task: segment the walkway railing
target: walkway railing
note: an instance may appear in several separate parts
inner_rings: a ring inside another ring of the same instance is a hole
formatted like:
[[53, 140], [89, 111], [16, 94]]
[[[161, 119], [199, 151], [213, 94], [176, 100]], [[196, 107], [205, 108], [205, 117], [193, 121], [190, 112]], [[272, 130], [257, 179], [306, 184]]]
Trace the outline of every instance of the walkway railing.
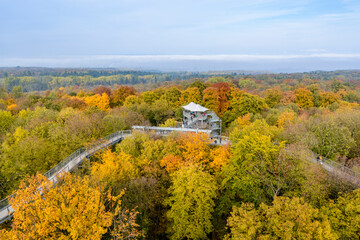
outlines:
[[[118, 131], [105, 137], [98, 141], [90, 145], [81, 148], [75, 151], [70, 155], [48, 171], [44, 174], [47, 178], [55, 183], [59, 180], [57, 177], [63, 173], [72, 171], [79, 164], [85, 159], [92, 155], [101, 149], [102, 149], [120, 141], [124, 137], [131, 134], [131, 130], [127, 130], [125, 131]], [[14, 197], [14, 194], [0, 201], [0, 224], [6, 220], [10, 219], [12, 214], [14, 210], [9, 204], [9, 198]]]
[[329, 159], [325, 158], [324, 157], [320, 163], [325, 170], [331, 173], [335, 176], [344, 180], [358, 187], [360, 187], [360, 174], [357, 172], [343, 165]]
[[[97, 152], [99, 150], [118, 142], [126, 136], [131, 134], [130, 130], [126, 131], [119, 131], [105, 137], [99, 141], [88, 146], [80, 148], [74, 152], [43, 175], [55, 183], [59, 179], [56, 177], [65, 172], [70, 172], [80, 163], [85, 159]], [[323, 161], [318, 163], [322, 165], [323, 169], [334, 175], [353, 184], [357, 187], [360, 187], [360, 174], [357, 172], [338, 163], [326, 158], [323, 158]], [[11, 215], [14, 211], [9, 204], [9, 198], [15, 196], [12, 195], [0, 201], [0, 223], [11, 218]], [[313, 156], [309, 156], [308, 161], [317, 163], [317, 161]], [[226, 142], [231, 143], [229, 139], [225, 137], [221, 137], [225, 143]]]
[[323, 156], [321, 161], [317, 159], [316, 160], [315, 153], [312, 153], [310, 157], [309, 155], [307, 159], [310, 162], [319, 164], [322, 168], [333, 176], [338, 178], [349, 183], [353, 184], [356, 188], [360, 188], [360, 173], [353, 170], [339, 163], [329, 159]]

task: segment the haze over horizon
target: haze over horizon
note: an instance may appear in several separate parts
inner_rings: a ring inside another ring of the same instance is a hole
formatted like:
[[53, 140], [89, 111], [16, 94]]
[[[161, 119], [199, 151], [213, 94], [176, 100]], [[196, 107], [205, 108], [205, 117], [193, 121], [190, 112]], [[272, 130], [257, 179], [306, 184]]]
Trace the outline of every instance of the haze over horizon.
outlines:
[[292, 1], [278, 0], [266, 0], [240, 1], [231, 0], [167, 1], [123, 0], [87, 1], [83, 0], [25, 1], [15, 0], [13, 1], [0, 1], [0, 28], [2, 35], [0, 39], [0, 66], [6, 67], [19, 66], [58, 67], [108, 67], [141, 69], [201, 71], [215, 70], [259, 70], [281, 72], [350, 69], [360, 69], [360, 7], [360, 2], [355, 0], [296, 0]]

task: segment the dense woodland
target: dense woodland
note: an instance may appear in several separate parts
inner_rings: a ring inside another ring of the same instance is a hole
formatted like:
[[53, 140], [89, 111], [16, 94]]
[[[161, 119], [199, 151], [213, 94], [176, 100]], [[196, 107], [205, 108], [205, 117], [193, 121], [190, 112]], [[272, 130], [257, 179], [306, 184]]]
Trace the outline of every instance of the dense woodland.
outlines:
[[[360, 234], [360, 191], [350, 184], [325, 172], [321, 165], [311, 161], [314, 156], [320, 155], [360, 172], [360, 71], [317, 72], [292, 74], [186, 73], [175, 74], [110, 71], [105, 70], [79, 71], [60, 70], [52, 72], [36, 70], [22, 71], [14, 69], [1, 71], [0, 86], [0, 198], [16, 193], [9, 201], [15, 211], [12, 220], [1, 224], [0, 239], [255, 239], [357, 239]], [[216, 112], [223, 122], [222, 133], [231, 139], [232, 145], [212, 146], [205, 134], [173, 134], [165, 137], [136, 131], [121, 142], [93, 156], [73, 173], [64, 175], [60, 183], [55, 185], [41, 175], [77, 149], [118, 130], [131, 129], [131, 125], [176, 126], [182, 119], [182, 106], [191, 102], [198, 103]]]

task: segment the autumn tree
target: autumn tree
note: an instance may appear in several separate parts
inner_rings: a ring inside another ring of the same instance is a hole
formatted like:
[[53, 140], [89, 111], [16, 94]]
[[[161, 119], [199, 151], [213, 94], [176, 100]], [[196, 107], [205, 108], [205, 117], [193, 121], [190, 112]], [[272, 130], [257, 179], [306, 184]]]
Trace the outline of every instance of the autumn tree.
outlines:
[[212, 157], [212, 161], [210, 163], [210, 169], [211, 169], [215, 172], [220, 172], [223, 167], [228, 164], [231, 156], [230, 147], [231, 146], [220, 146], [210, 150], [210, 156]]
[[95, 106], [104, 111], [108, 110], [110, 107], [110, 100], [109, 96], [105, 93], [104, 93], [101, 95], [97, 94], [92, 96], [85, 97], [85, 99], [84, 100], [87, 105], [91, 106]]
[[200, 91], [201, 95], [206, 88], [206, 85], [201, 81], [197, 80], [197, 81], [191, 83], [189, 87], [191, 88], [193, 87], [197, 87]]
[[295, 93], [292, 91], [285, 91], [284, 93], [283, 91], [282, 97], [280, 101], [280, 102], [284, 104], [288, 104], [295, 103], [297, 99]]
[[204, 106], [218, 113], [218, 92], [216, 88], [212, 87], [207, 87], [203, 92], [203, 98], [202, 102], [203, 106]]
[[230, 90], [230, 86], [228, 83], [222, 82], [220, 83], [216, 83], [211, 86], [217, 89], [218, 101], [217, 113], [221, 116], [228, 110], [230, 103], [229, 104]]
[[272, 89], [267, 89], [266, 92], [265, 101], [270, 108], [274, 107], [275, 105], [279, 103], [282, 97], [282, 93], [280, 88], [274, 88]]
[[201, 133], [196, 134], [194, 133], [189, 133], [185, 134], [182, 134], [179, 139], [178, 141], [179, 147], [180, 145], [181, 154], [185, 161], [186, 161], [199, 164], [204, 164], [204, 166], [210, 161], [209, 156], [209, 145], [210, 141], [207, 134]]
[[333, 158], [337, 156], [346, 156], [349, 152], [350, 149], [354, 146], [355, 142], [351, 135], [351, 133], [347, 127], [339, 125], [335, 120], [331, 119], [324, 120], [316, 124], [312, 125], [311, 129], [317, 142], [313, 148], [314, 151], [324, 156], [329, 158]]
[[267, 106], [264, 100], [260, 97], [256, 95], [246, 94], [248, 93], [243, 93], [240, 99], [232, 99], [232, 109], [231, 111], [234, 119], [239, 116], [242, 116], [248, 113], [252, 113], [255, 114], [261, 112], [262, 110], [267, 108]]
[[296, 118], [296, 113], [292, 112], [294, 111], [286, 110], [288, 111], [285, 111], [278, 117], [277, 124], [279, 127], [283, 127], [288, 125], [294, 123], [294, 122]]
[[143, 93], [142, 92], [141, 97], [147, 104], [151, 104], [155, 102], [155, 101], [159, 99], [159, 97], [155, 92], [151, 91], [147, 91]]
[[124, 102], [126, 98], [127, 97], [131, 95], [136, 95], [137, 93], [136, 89], [132, 87], [126, 86], [120, 86], [118, 89], [114, 90], [111, 96], [111, 106], [121, 106]]
[[295, 90], [296, 102], [296, 103], [299, 107], [300, 108], [309, 108], [314, 106], [314, 98], [311, 91], [308, 90], [304, 88], [299, 88]]
[[176, 123], [177, 124], [175, 119], [174, 118], [170, 118], [168, 119], [163, 123], [165, 124], [160, 124], [159, 127], [176, 127]]
[[272, 207], [262, 203], [258, 209], [256, 209], [254, 204], [243, 203], [241, 207], [234, 207], [230, 217], [228, 219], [228, 226], [231, 232], [227, 237], [227, 239], [284, 239], [333, 239], [331, 240], [338, 239], [338, 237], [331, 228], [328, 219], [319, 213], [319, 210], [314, 208], [299, 198], [276, 197], [275, 196]]
[[326, 205], [322, 208], [323, 213], [329, 216], [329, 220], [332, 228], [338, 235], [340, 239], [355, 239], [359, 237], [360, 231], [360, 211], [358, 207], [360, 203], [360, 190], [356, 190], [352, 192], [341, 196], [336, 200], [331, 201], [330, 204]]
[[109, 96], [111, 96], [112, 93], [110, 88], [103, 86], [99, 86], [95, 88], [94, 88], [93, 92], [96, 94], [103, 95], [101, 94], [105, 93]]
[[125, 183], [132, 178], [136, 177], [137, 173], [137, 170], [134, 165], [131, 156], [121, 151], [118, 155], [110, 150], [106, 150], [103, 154], [100, 155], [101, 162], [96, 162], [92, 164], [91, 170], [91, 174], [97, 181], [102, 182], [109, 186], [111, 189], [116, 190], [120, 193], [118, 187], [121, 190]]
[[332, 92], [325, 92], [321, 94], [321, 106], [326, 107], [327, 107], [332, 104], [338, 102], [339, 102], [338, 96], [334, 93]]
[[198, 166], [192, 164], [182, 168], [172, 176], [172, 185], [169, 190], [170, 197], [166, 200], [170, 208], [171, 209], [167, 212], [167, 216], [170, 222], [169, 229], [170, 239], [181, 239], [185, 238], [190, 239], [205, 239], [207, 236], [213, 229], [211, 221], [211, 216], [214, 206], [214, 200], [217, 188], [214, 179], [210, 174], [205, 172]]
[[67, 174], [64, 178], [61, 183], [56, 186], [50, 181], [41, 175], [31, 178], [27, 181], [23, 181], [19, 189], [14, 197], [10, 199], [10, 204], [14, 209], [12, 228], [8, 233], [1, 233], [6, 236], [10, 236], [14, 239], [100, 239], [103, 234], [107, 232], [107, 227], [111, 226], [112, 214], [106, 211], [103, 198], [100, 187], [92, 186], [88, 178], [83, 179]]
[[70, 97], [72, 98], [68, 98], [65, 103], [68, 107], [74, 108], [82, 110], [86, 108], [87, 106], [87, 104], [82, 100], [76, 97]]
[[182, 92], [180, 99], [180, 103], [184, 105], [185, 104], [187, 104], [191, 102], [198, 103], [200, 103], [202, 98], [201, 93], [200, 95], [200, 90], [196, 87], [190, 87], [192, 88], [187, 88], [186, 90]]
[[174, 108], [176, 108], [180, 106], [180, 102], [181, 92], [178, 88], [174, 87], [170, 87], [172, 88], [167, 89], [164, 95], [165, 100], [169, 103], [168, 104]]
[[0, 134], [4, 134], [5, 133], [9, 130], [13, 123], [15, 119], [15, 117], [8, 111], [6, 111], [0, 110]]

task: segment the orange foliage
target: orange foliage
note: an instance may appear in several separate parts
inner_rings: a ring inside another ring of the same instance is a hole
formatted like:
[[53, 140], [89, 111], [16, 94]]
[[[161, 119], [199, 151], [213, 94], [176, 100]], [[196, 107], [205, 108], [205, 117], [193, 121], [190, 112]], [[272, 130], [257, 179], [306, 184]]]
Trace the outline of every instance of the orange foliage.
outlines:
[[244, 126], [249, 126], [251, 123], [251, 121], [249, 113], [246, 114], [246, 115], [238, 117], [236, 120], [237, 126], [241, 128], [246, 127]]
[[278, 128], [279, 127], [283, 127], [290, 124], [294, 123], [295, 117], [296, 119], [296, 114], [294, 112], [290, 111], [285, 111], [287, 112], [283, 112], [279, 117], [277, 121]]
[[13, 113], [16, 112], [17, 108], [18, 108], [17, 104], [13, 103], [15, 104], [8, 105], [6, 109], [9, 111]]
[[91, 168], [91, 173], [97, 180], [101, 182], [105, 182], [111, 186], [115, 186], [119, 183], [122, 183], [136, 175], [136, 170], [132, 162], [131, 156], [121, 151], [118, 155], [110, 150], [106, 150], [101, 156], [101, 163], [97, 163], [95, 162]]
[[296, 97], [293, 91], [285, 91], [287, 92], [283, 92], [282, 95], [281, 102], [285, 104], [295, 103], [296, 101]]
[[314, 106], [314, 98], [312, 92], [307, 89], [303, 88], [299, 88], [295, 90], [296, 102], [297, 106], [301, 108], [309, 108]]
[[110, 100], [109, 96], [105, 93], [101, 95], [97, 94], [92, 96], [85, 97], [84, 101], [90, 106], [95, 106], [104, 111], [108, 110], [110, 107]]
[[338, 98], [338, 99], [342, 99], [348, 95], [348, 92], [346, 90], [342, 89], [340, 89], [336, 94]]
[[331, 105], [331, 104], [339, 101], [338, 98], [338, 97], [335, 93], [331, 92], [325, 92], [321, 94], [322, 99], [321, 104], [323, 107], [327, 107], [327, 106]]
[[19, 239], [100, 239], [103, 234], [107, 232], [107, 228], [111, 225], [112, 214], [106, 211], [101, 192], [99, 188], [92, 187], [88, 178], [83, 179], [66, 174], [62, 182], [56, 186], [44, 176], [39, 175], [21, 183], [20, 188], [16, 193], [15, 197], [10, 199], [10, 204], [15, 210], [13, 217], [12, 230], [8, 232], [4, 232], [0, 233], [4, 238]]
[[228, 98], [230, 94], [230, 88], [229, 83], [224, 82], [220, 82], [212, 85], [216, 90], [217, 88], [217, 100], [218, 104], [217, 109], [217, 113], [221, 116], [223, 115], [225, 111], [229, 108], [229, 100]]
[[132, 87], [126, 86], [120, 86], [119, 88], [114, 91], [113, 92], [111, 98], [111, 104], [115, 106], [118, 106], [123, 104], [126, 98], [127, 97], [131, 95], [136, 95], [137, 93], [136, 89]]
[[172, 173], [176, 171], [186, 164], [183, 160], [181, 156], [169, 154], [164, 157], [164, 158], [160, 160], [160, 163], [161, 167], [164, 167], [168, 173]]
[[205, 163], [205, 164], [209, 162], [209, 148], [210, 140], [207, 134], [201, 133], [195, 134], [197, 133], [189, 133], [185, 134], [181, 134], [180, 139], [178, 141], [182, 153], [182, 157], [183, 157], [185, 161], [189, 161], [195, 163]]
[[229, 160], [231, 156], [230, 147], [229, 145], [225, 146], [222, 146], [215, 148], [210, 151], [210, 155], [211, 155], [213, 160], [210, 164], [210, 166], [212, 169], [216, 171], [220, 171], [224, 165], [228, 164]]

